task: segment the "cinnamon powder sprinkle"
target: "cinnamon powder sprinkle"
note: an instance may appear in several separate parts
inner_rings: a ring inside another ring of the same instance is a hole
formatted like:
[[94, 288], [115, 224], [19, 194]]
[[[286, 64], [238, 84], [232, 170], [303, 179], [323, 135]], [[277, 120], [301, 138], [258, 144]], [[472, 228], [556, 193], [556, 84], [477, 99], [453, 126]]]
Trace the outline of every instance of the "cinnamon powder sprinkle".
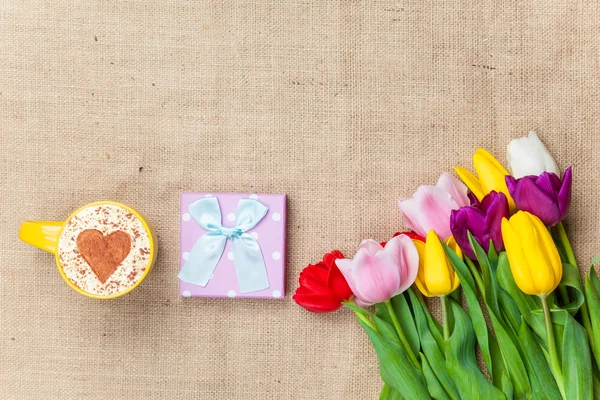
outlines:
[[[148, 234], [140, 220], [127, 210], [117, 206], [107, 205], [90, 207], [83, 209], [66, 223], [59, 240], [59, 259], [65, 273], [72, 283], [89, 293], [104, 296], [114, 295], [125, 291], [133, 286], [140, 278], [148, 266], [150, 241]], [[86, 229], [96, 229], [106, 235], [117, 230], [121, 230], [129, 234], [131, 238], [131, 250], [107, 281], [103, 285], [89, 266], [78, 250], [76, 240], [77, 236]]]

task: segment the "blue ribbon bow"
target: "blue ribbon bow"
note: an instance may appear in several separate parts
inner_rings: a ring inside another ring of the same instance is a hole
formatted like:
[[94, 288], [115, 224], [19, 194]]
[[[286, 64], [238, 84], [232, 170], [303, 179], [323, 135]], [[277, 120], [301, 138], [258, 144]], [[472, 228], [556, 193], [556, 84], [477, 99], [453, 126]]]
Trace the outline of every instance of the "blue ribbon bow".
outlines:
[[209, 282], [218, 263], [222, 256], [227, 240], [231, 239], [235, 266], [241, 293], [255, 292], [270, 287], [266, 268], [260, 247], [256, 239], [246, 232], [256, 226], [264, 217], [269, 209], [257, 200], [245, 198], [240, 199], [236, 213], [236, 225], [232, 227], [223, 226], [222, 223], [220, 206], [216, 197], [207, 197], [196, 201], [189, 206], [189, 212], [198, 225], [209, 232], [201, 237], [194, 246], [188, 259], [181, 270], [178, 276], [181, 281], [204, 287]]

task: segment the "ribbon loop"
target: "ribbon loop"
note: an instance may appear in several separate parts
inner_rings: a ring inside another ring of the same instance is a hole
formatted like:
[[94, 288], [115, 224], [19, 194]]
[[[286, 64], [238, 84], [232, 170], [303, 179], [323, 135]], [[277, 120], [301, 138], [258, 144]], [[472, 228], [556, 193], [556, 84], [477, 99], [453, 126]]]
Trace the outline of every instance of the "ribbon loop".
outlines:
[[246, 231], [256, 226], [264, 217], [268, 210], [266, 206], [254, 199], [240, 199], [236, 213], [236, 226], [222, 226], [220, 206], [216, 197], [208, 197], [196, 201], [189, 206], [190, 214], [199, 226], [208, 231], [195, 244], [188, 259], [181, 270], [178, 276], [181, 281], [205, 287], [211, 279], [215, 269], [221, 258], [228, 239], [232, 241], [234, 263], [241, 293], [255, 292], [269, 287], [268, 276], [261, 249], [256, 239]]
[[253, 228], [263, 219], [269, 209], [257, 200], [246, 198], [241, 198], [236, 211], [236, 228], [239, 228], [243, 233]]

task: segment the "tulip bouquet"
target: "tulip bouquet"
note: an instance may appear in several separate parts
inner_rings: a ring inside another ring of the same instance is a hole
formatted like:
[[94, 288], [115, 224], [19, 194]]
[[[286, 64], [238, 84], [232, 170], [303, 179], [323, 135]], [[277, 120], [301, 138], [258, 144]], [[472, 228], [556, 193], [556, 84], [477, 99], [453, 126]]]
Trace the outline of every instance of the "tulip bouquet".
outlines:
[[[593, 266], [600, 258], [596, 257], [583, 283], [576, 259], [562, 222], [568, 212], [571, 198], [572, 174], [570, 167], [562, 173], [535, 133], [531, 132], [528, 137], [512, 140], [508, 147], [510, 173], [487, 151], [478, 148], [473, 158], [476, 175], [461, 166], [454, 169], [464, 184], [449, 174], [442, 174], [435, 186], [420, 186], [411, 198], [400, 200], [399, 206], [409, 231], [395, 234], [389, 241], [381, 243], [371, 239], [363, 241], [352, 259], [346, 258], [338, 250], [326, 254], [321, 262], [306, 267], [300, 274], [299, 286], [293, 298], [301, 307], [316, 313], [333, 312], [344, 306], [353, 312], [368, 336], [380, 361], [380, 373], [384, 384], [380, 399], [600, 399], [600, 282]], [[430, 307], [441, 307], [441, 321], [431, 316]]]

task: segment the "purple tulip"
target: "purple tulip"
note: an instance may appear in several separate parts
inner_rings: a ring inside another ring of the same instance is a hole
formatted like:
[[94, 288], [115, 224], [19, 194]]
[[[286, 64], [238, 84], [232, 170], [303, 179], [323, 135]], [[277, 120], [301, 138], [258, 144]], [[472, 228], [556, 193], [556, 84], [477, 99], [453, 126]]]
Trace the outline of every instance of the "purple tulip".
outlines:
[[535, 215], [543, 221], [546, 226], [554, 226], [565, 217], [568, 212], [571, 200], [572, 180], [572, 172], [570, 166], [565, 172], [562, 180], [555, 174], [551, 172], [544, 172], [537, 176], [526, 176], [517, 180], [511, 176], [506, 176], [506, 181], [508, 189], [516, 204], [517, 208]]
[[509, 208], [507, 198], [503, 193], [492, 191], [484, 197], [481, 203], [475, 202], [470, 206], [463, 207], [457, 210], [453, 210], [451, 214], [451, 231], [457, 243], [468, 257], [475, 259], [475, 254], [469, 242], [468, 235], [470, 231], [474, 238], [482, 247], [488, 253], [491, 241], [497, 251], [502, 251], [504, 247], [501, 230], [501, 222], [504, 217], [509, 218]]

